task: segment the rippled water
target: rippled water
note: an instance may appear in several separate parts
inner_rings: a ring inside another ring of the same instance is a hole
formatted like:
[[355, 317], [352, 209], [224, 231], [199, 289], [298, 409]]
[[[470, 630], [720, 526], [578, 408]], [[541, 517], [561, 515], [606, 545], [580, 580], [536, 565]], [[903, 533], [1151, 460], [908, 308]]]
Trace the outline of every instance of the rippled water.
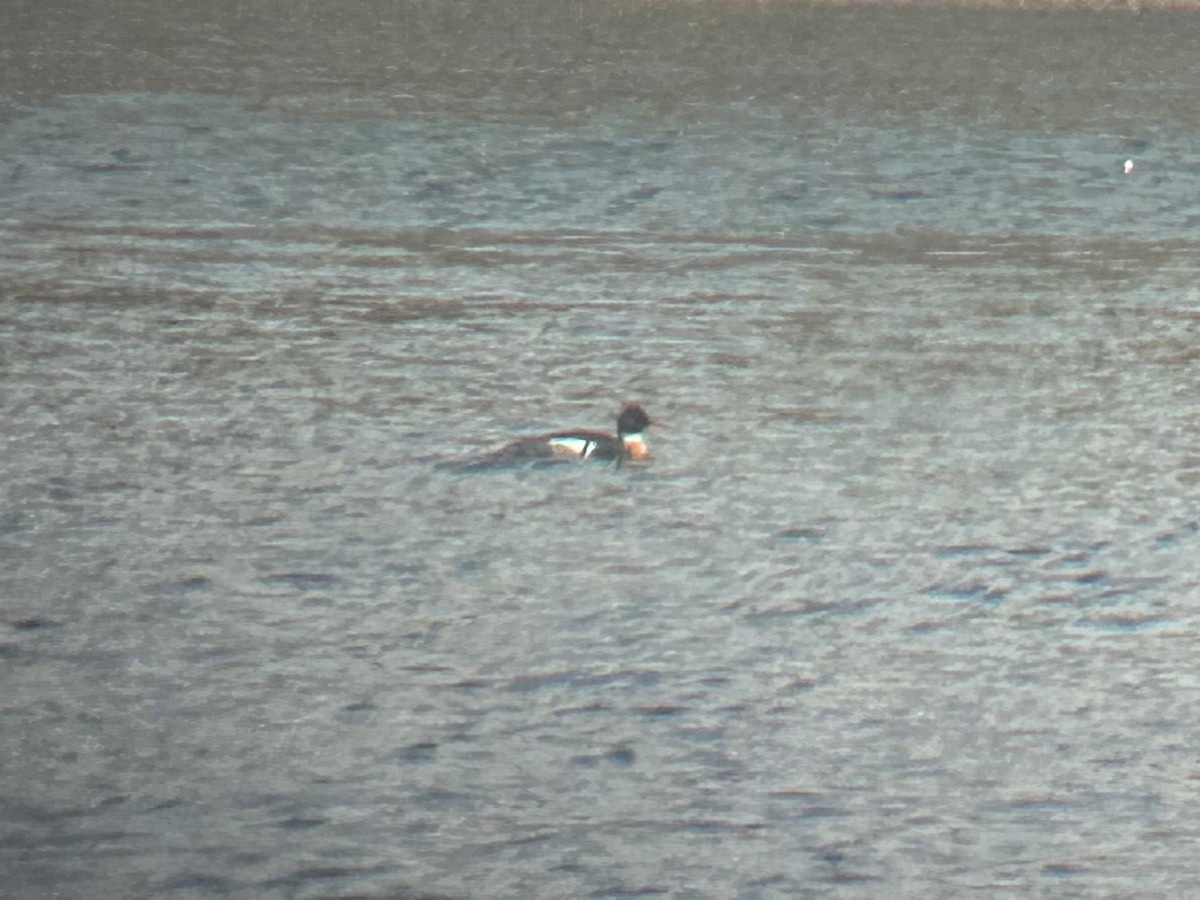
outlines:
[[[1188, 896], [1196, 879], [1197, 613], [1200, 492], [1195, 83], [1196, 20], [1189, 14], [1004, 13], [639, 4], [571, 6], [528, 3], [359, 6], [339, 17], [307, 7], [276, 23], [265, 7], [166, 8], [121, 22], [95, 12], [75, 39], [52, 40], [67, 7], [31, 13], [2, 45], [16, 66], [0, 107], [0, 366], [4, 422], [0, 476], [0, 662], [5, 684], [0, 749], [0, 865], [8, 897], [735, 897]], [[627, 398], [659, 420], [650, 464], [459, 473], [446, 466], [526, 432], [607, 426]]]

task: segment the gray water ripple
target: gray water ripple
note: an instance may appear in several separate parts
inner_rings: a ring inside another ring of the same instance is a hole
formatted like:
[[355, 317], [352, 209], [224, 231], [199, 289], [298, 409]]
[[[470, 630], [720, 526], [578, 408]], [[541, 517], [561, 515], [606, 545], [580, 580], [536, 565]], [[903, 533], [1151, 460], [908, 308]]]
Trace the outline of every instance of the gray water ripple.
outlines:
[[[60, 71], [72, 95], [33, 93], [20, 65], [10, 71], [22, 99], [0, 108], [0, 367], [3, 371], [0, 660], [6, 678], [1, 856], [13, 896], [835, 896], [1003, 894], [1175, 895], [1192, 883], [1196, 507], [1193, 124], [1186, 112], [1194, 41], [1185, 17], [878, 10], [869, 29], [856, 11], [661, 7], [665, 33], [645, 8], [542, 13], [506, 30], [510, 9], [417, 5], [368, 26], [345, 9], [347, 39], [378, 51], [284, 58], [303, 38], [303, 14], [246, 58], [201, 9], [173, 12], [188, 49], [140, 64], [109, 91]], [[610, 424], [629, 398], [661, 420], [648, 465], [461, 474], [446, 466], [526, 433]], [[253, 64], [264, 90], [281, 71], [298, 76], [288, 89], [251, 99], [228, 78]], [[16, 59], [45, 44], [3, 35]]]

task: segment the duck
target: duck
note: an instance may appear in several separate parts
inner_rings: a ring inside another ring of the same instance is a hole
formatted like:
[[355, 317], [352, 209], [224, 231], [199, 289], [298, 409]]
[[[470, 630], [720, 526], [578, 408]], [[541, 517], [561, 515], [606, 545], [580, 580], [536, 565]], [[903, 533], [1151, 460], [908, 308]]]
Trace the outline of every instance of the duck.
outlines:
[[623, 407], [617, 417], [615, 434], [597, 430], [574, 430], [522, 437], [470, 464], [468, 468], [482, 468], [530, 462], [547, 462], [581, 460], [621, 463], [646, 459], [651, 456], [645, 434], [652, 422], [640, 403], [630, 402]]
[[603, 461], [642, 460], [650, 456], [645, 433], [652, 422], [639, 403], [630, 403], [625, 405], [618, 416], [615, 435], [598, 431], [574, 431], [549, 434], [532, 440], [544, 441], [553, 457], [561, 458], [593, 459]]

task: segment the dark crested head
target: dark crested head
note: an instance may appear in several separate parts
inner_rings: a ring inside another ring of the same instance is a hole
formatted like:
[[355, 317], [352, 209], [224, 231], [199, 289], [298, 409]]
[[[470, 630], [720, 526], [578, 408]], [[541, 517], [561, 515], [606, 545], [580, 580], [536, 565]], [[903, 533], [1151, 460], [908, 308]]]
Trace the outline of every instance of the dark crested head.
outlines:
[[637, 434], [641, 433], [651, 424], [651, 420], [641, 406], [636, 403], [629, 403], [622, 409], [617, 421], [617, 429], [618, 435]]

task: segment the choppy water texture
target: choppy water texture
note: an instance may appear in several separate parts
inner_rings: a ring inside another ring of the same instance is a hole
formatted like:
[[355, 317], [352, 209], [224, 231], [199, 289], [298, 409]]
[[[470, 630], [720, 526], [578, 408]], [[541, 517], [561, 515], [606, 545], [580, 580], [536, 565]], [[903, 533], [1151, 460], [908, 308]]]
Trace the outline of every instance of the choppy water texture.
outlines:
[[[230, 3], [26, 6], [0, 39], [6, 70], [0, 118], [0, 672], [0, 858], [5, 898], [1101, 897], [1195, 897], [1200, 728], [1196, 645], [1200, 572], [1198, 22], [1192, 14], [822, 9], [793, 5], [470, 3], [275, 6]], [[459, 473], [451, 465], [527, 431], [603, 426], [631, 398], [660, 420], [650, 464]]]

